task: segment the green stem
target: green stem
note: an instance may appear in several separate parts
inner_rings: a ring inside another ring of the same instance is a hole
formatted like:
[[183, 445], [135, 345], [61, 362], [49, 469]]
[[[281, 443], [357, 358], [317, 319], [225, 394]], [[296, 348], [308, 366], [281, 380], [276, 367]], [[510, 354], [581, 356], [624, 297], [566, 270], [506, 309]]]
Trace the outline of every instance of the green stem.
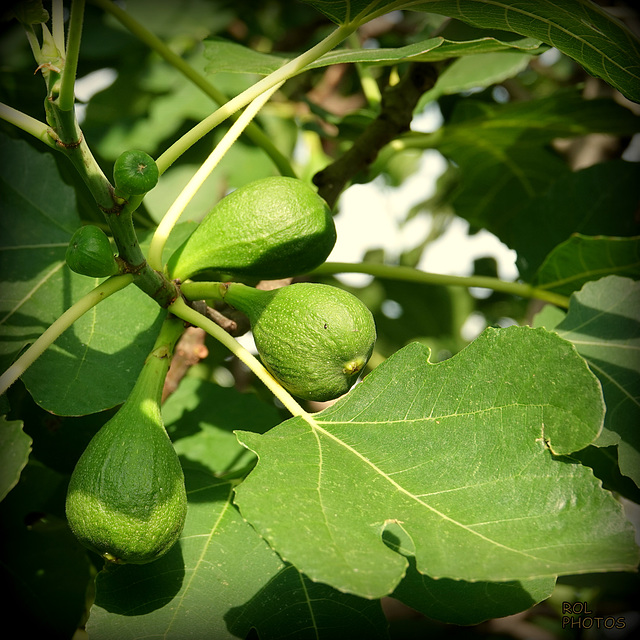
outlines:
[[57, 148], [56, 143], [52, 136], [52, 132], [48, 125], [3, 103], [0, 103], [0, 118], [12, 124], [17, 127], [53, 148]]
[[525, 298], [536, 298], [556, 305], [563, 308], [568, 308], [570, 302], [567, 297], [522, 283], [504, 281], [498, 278], [485, 276], [455, 276], [425, 272], [410, 267], [369, 263], [354, 264], [339, 262], [328, 262], [315, 269], [310, 275], [330, 275], [340, 273], [364, 273], [378, 278], [447, 286], [456, 286], [485, 288]]
[[335, 47], [346, 38], [357, 28], [358, 24], [350, 24], [340, 26], [319, 43], [301, 55], [290, 61], [226, 103], [202, 121], [178, 140], [156, 160], [161, 173], [165, 171], [178, 157], [204, 136], [226, 119], [251, 102], [264, 92], [298, 74], [309, 64]]
[[187, 305], [180, 297], [167, 309], [173, 314], [195, 326], [201, 328], [220, 342], [251, 370], [280, 401], [292, 415], [306, 417], [307, 413], [283, 387], [276, 381], [256, 358], [236, 340], [214, 322], [199, 313]]
[[52, 4], [51, 21], [53, 42], [62, 55], [65, 49], [64, 40], [64, 9], [62, 0], [52, 0]]
[[152, 239], [148, 255], [148, 261], [151, 267], [159, 271], [163, 269], [162, 258], [162, 252], [171, 231], [179, 219], [186, 207], [211, 173], [247, 126], [273, 94], [282, 84], [277, 84], [256, 98], [245, 110], [229, 129], [227, 133], [192, 178], [171, 206], [160, 223]]
[[154, 345], [145, 362], [144, 369], [155, 368], [155, 373], [151, 377], [159, 387], [157, 396], [160, 396], [166, 375], [169, 369], [169, 366], [174, 353], [175, 346], [185, 329], [184, 321], [169, 313], [162, 324]]
[[181, 285], [181, 293], [189, 300], [216, 300], [220, 301], [224, 300], [221, 289], [222, 282], [209, 282], [195, 281], [193, 282], [186, 282]]
[[73, 0], [71, 8], [67, 41], [64, 67], [62, 72], [60, 93], [58, 101], [59, 108], [64, 111], [68, 111], [74, 109], [75, 97], [74, 90], [79, 54], [83, 23], [85, 0]]
[[128, 274], [115, 276], [108, 279], [79, 300], [68, 309], [43, 332], [36, 340], [9, 368], [0, 378], [0, 394], [4, 393], [55, 340], [77, 320], [88, 311], [100, 302], [133, 282], [133, 276]]
[[[93, 0], [93, 2], [104, 10], [110, 13], [117, 19], [135, 36], [153, 50], [215, 101], [219, 105], [226, 103], [228, 98], [182, 58], [173, 51], [159, 38], [149, 31], [133, 17], [110, 0]], [[245, 133], [254, 143], [262, 148], [272, 160], [282, 175], [296, 177], [296, 174], [288, 158], [279, 150], [268, 136], [256, 124], [252, 124], [247, 127]]]

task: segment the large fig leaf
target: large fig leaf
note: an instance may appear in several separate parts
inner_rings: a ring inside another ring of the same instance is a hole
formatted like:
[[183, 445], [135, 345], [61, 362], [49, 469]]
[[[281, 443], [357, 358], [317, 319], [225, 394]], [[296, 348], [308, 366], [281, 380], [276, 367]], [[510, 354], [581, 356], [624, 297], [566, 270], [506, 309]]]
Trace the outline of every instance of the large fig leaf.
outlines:
[[277, 640], [287, 636], [307, 640], [364, 637], [381, 640], [386, 637], [385, 622], [379, 603], [340, 593], [325, 585], [314, 584], [291, 566], [283, 562], [241, 517], [231, 500], [235, 481], [217, 480], [207, 471], [188, 464], [185, 469], [189, 504], [188, 517], [181, 540], [166, 556], [151, 564], [138, 566], [129, 565], [112, 567], [100, 573], [96, 585], [96, 604], [92, 609], [87, 629], [94, 640], [129, 640], [152, 636], [178, 640], [185, 638], [211, 638], [217, 640], [246, 637], [252, 627], [257, 629], [261, 640]]
[[[401, 47], [389, 48], [338, 49], [325, 54], [302, 69], [300, 73], [310, 69], [324, 67], [335, 64], [356, 63], [367, 65], [392, 65], [407, 61], [436, 61], [455, 57], [507, 51], [534, 54], [549, 49], [538, 40], [521, 36], [511, 33], [477, 29], [456, 23], [456, 29], [447, 29], [440, 35], [415, 42]], [[213, 38], [205, 41], [204, 55], [210, 61], [205, 68], [206, 73], [213, 74], [224, 72], [266, 75], [278, 69], [290, 59], [289, 57], [261, 52], [221, 38]]]
[[225, 388], [195, 377], [185, 377], [178, 388], [163, 404], [162, 412], [166, 428], [174, 443], [177, 452], [187, 460], [201, 464], [215, 474], [219, 475], [242, 470], [253, 462], [254, 456], [238, 442], [232, 430], [244, 427], [261, 434], [280, 422], [281, 418], [275, 406], [265, 405], [256, 395], [239, 392], [232, 388]]
[[581, 64], [590, 74], [602, 78], [631, 100], [640, 101], [640, 42], [632, 32], [594, 3], [587, 0], [566, 0], [562, 2], [530, 0], [426, 0], [422, 2], [409, 0], [303, 0], [321, 11], [336, 23], [362, 22], [390, 11], [401, 9], [418, 10], [441, 14], [458, 19], [474, 26], [510, 31], [538, 39], [558, 49]]
[[595, 444], [602, 447], [617, 444], [620, 471], [631, 478], [640, 487], [640, 355], [640, 282], [616, 276], [609, 276], [598, 281], [588, 283], [577, 293], [572, 296], [568, 313], [555, 328], [559, 335], [572, 342], [601, 382], [607, 408], [604, 429]]
[[32, 440], [23, 430], [23, 423], [19, 421], [7, 421], [5, 416], [0, 416], [0, 502], [18, 482], [22, 470], [27, 464], [31, 450]]
[[4, 587], [2, 614], [4, 628], [27, 624], [29, 628], [28, 635], [35, 638], [72, 638], [86, 611], [87, 585], [94, 580], [95, 569], [66, 524], [63, 514], [64, 496], [68, 477], [32, 459], [21, 472], [20, 480], [0, 504], [0, 534], [2, 541], [0, 548], [0, 580]]
[[393, 592], [407, 569], [407, 559], [384, 544], [385, 530], [400, 523], [408, 538], [403, 547], [413, 546], [417, 571], [431, 577], [475, 581], [510, 581], [584, 572], [633, 570], [639, 558], [632, 529], [617, 501], [605, 491], [587, 468], [561, 457], [593, 442], [601, 430], [604, 410], [600, 384], [570, 343], [545, 330], [515, 327], [501, 330], [489, 329], [455, 357], [437, 364], [428, 363], [428, 351], [418, 343], [407, 346], [379, 366], [344, 398], [319, 414], [293, 418], [263, 435], [239, 431], [239, 439], [259, 456], [257, 466], [235, 493], [242, 514], [279, 554], [311, 578], [364, 597], [377, 597]]

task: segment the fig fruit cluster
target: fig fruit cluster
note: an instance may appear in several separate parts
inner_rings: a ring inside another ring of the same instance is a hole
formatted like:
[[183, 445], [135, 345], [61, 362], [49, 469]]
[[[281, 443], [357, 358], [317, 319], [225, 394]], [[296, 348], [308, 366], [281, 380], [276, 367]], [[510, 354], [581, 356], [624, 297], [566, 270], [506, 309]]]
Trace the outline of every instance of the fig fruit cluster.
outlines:
[[[100, 429], [81, 456], [70, 479], [66, 503], [67, 518], [72, 531], [83, 544], [111, 562], [145, 564], [166, 554], [179, 538], [185, 523], [187, 504], [182, 467], [163, 424], [159, 403], [170, 357], [156, 357], [153, 352], [146, 362], [132, 392], [116, 414]], [[340, 288], [324, 284], [301, 282], [266, 291], [240, 282], [220, 282], [217, 297], [248, 316], [258, 352], [266, 368], [290, 393], [303, 399], [322, 401], [342, 396], [353, 386], [371, 355], [377, 335], [372, 313], [357, 297]], [[336, 242], [336, 231], [328, 205], [307, 184], [293, 178], [275, 177], [251, 182], [222, 199], [169, 260], [166, 274], [180, 282], [209, 271], [232, 278], [276, 279], [304, 274], [324, 262]], [[75, 233], [67, 251], [67, 262], [74, 271], [99, 278], [119, 271], [108, 237], [97, 227], [84, 226]], [[117, 196], [140, 195], [156, 184], [158, 171], [142, 152], [128, 152], [114, 169]]]
[[[169, 277], [182, 281], [207, 272], [231, 279], [236, 277], [272, 280], [305, 274], [324, 262], [335, 245], [336, 231], [330, 209], [324, 200], [304, 181], [286, 177], [269, 177], [246, 184], [221, 200], [207, 215], [193, 233], [169, 259], [167, 269]], [[233, 281], [223, 286], [220, 295], [227, 303], [248, 316], [258, 352], [267, 369], [291, 393], [303, 399], [320, 401], [333, 399], [347, 392], [358, 378], [371, 355], [376, 338], [375, 324], [371, 312], [357, 297], [337, 287], [312, 283], [299, 283], [267, 292]]]

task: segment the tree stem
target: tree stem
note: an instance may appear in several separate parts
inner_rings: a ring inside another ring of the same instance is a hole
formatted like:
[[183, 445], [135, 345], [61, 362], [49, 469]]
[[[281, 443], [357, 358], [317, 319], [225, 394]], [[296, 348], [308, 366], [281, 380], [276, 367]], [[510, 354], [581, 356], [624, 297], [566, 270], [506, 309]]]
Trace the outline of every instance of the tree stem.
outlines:
[[340, 273], [362, 273], [383, 279], [398, 280], [448, 286], [456, 286], [485, 288], [525, 298], [536, 298], [556, 305], [563, 308], [568, 308], [570, 302], [567, 297], [523, 283], [505, 281], [498, 278], [486, 276], [457, 276], [425, 272], [411, 267], [404, 266], [367, 263], [354, 264], [341, 262], [326, 262], [308, 275], [330, 275]]
[[195, 282], [186, 282], [181, 285], [181, 293], [189, 300], [214, 300], [223, 301], [224, 297], [220, 288], [222, 284], [221, 282], [206, 282], [199, 281]]
[[43, 332], [35, 341], [7, 370], [0, 378], [0, 394], [4, 393], [59, 336], [84, 314], [103, 300], [132, 283], [133, 279], [131, 274], [112, 276], [79, 300], [68, 309]]
[[411, 63], [406, 73], [399, 83], [386, 89], [382, 95], [379, 115], [373, 120], [345, 153], [315, 175], [313, 181], [318, 188], [318, 193], [333, 208], [340, 194], [350, 180], [359, 173], [363, 171], [374, 162], [380, 150], [400, 134], [409, 130], [415, 107], [423, 93], [435, 84], [437, 77], [435, 67], [429, 63]]

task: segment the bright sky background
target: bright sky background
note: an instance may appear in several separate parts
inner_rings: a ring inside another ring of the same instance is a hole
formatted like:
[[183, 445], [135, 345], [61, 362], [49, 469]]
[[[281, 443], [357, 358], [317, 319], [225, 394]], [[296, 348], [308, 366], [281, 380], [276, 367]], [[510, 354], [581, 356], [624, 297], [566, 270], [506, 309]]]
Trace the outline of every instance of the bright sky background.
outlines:
[[[407, 224], [401, 225], [411, 207], [434, 194], [437, 180], [447, 167], [445, 161], [436, 150], [428, 150], [423, 153], [418, 171], [397, 188], [385, 185], [383, 179], [377, 179], [370, 183], [353, 185], [342, 194], [335, 220], [338, 232], [338, 241], [328, 260], [360, 263], [367, 250], [383, 248], [391, 261], [403, 252], [416, 246], [429, 233], [430, 223], [427, 215], [416, 216]], [[464, 276], [472, 273], [474, 260], [479, 257], [492, 256], [497, 260], [500, 278], [514, 280], [518, 274], [515, 264], [515, 252], [510, 250], [491, 233], [482, 231], [472, 236], [467, 235], [469, 225], [466, 221], [456, 218], [444, 234], [427, 248], [418, 267], [425, 271]], [[412, 124], [412, 130], [427, 132], [437, 130], [443, 121], [438, 106], [433, 105], [415, 118]], [[366, 283], [368, 276], [359, 274], [340, 276], [345, 281], [357, 286]]]

